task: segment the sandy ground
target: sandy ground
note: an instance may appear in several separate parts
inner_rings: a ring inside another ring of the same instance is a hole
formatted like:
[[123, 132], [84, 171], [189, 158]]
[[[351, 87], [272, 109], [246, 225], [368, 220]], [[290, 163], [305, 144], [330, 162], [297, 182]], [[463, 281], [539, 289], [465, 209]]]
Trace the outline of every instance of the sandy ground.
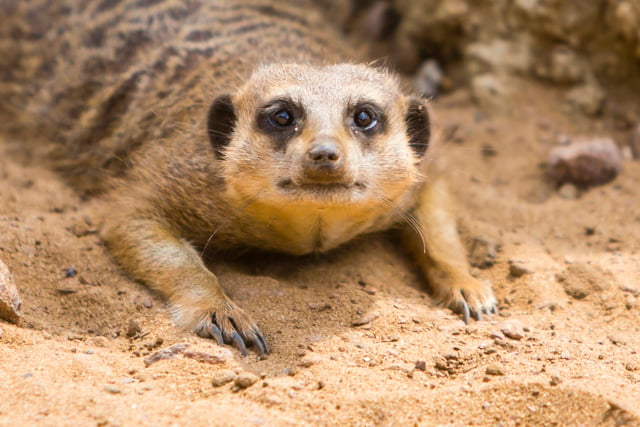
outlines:
[[[83, 201], [49, 172], [0, 156], [0, 257], [11, 270], [22, 297], [23, 317], [22, 328], [0, 320], [0, 425], [97, 425], [101, 426], [168, 425], [640, 425], [640, 175], [640, 161], [625, 160], [623, 173], [612, 183], [565, 198], [544, 179], [544, 160], [560, 135], [607, 135], [622, 139], [609, 121], [574, 116], [564, 111], [559, 95], [540, 87], [524, 85], [508, 116], [490, 116], [475, 109], [464, 90], [433, 103], [434, 121], [440, 133], [451, 184], [459, 200], [462, 230], [476, 261], [485, 261], [479, 241], [498, 249], [494, 266], [473, 270], [482, 279], [492, 281], [501, 309], [494, 318], [465, 326], [458, 316], [431, 303], [424, 282], [391, 237], [370, 237], [323, 257], [294, 258], [255, 256], [214, 262], [211, 266], [231, 296], [254, 316], [272, 346], [272, 354], [261, 361], [252, 352], [244, 360], [237, 352], [173, 328], [166, 302], [121, 272], [97, 237], [99, 201]], [[144, 359], [153, 352], [182, 343], [189, 344], [185, 353], [146, 366]], [[509, 274], [509, 260], [520, 260], [529, 272], [517, 278]], [[237, 380], [215, 388], [211, 380], [226, 375]], [[237, 383], [251, 379], [255, 384], [243, 389]]]

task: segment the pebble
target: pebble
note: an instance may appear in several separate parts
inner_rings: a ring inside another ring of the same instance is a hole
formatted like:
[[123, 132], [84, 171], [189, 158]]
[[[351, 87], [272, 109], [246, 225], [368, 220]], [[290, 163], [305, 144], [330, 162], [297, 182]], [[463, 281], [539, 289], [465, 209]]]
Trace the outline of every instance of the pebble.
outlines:
[[147, 367], [156, 362], [161, 360], [174, 358], [178, 355], [184, 352], [189, 345], [188, 343], [182, 343], [180, 344], [176, 344], [167, 348], [157, 351], [148, 356], [144, 360], [144, 362]]
[[107, 385], [104, 389], [108, 392], [112, 394], [119, 394], [123, 391], [121, 389], [115, 386], [111, 385]]
[[415, 369], [422, 371], [425, 371], [426, 369], [426, 361], [422, 360], [418, 360], [415, 364]]
[[234, 385], [240, 389], [245, 389], [253, 385], [259, 380], [258, 376], [250, 372], [242, 372], [235, 378]]
[[21, 300], [18, 291], [8, 267], [0, 260], [0, 319], [4, 320], [11, 323], [19, 324], [21, 319]]
[[197, 361], [203, 363], [214, 364], [218, 364], [226, 362], [226, 358], [211, 354], [202, 352], [197, 352], [185, 351], [183, 355], [185, 358], [189, 358]]
[[621, 170], [622, 154], [612, 138], [604, 138], [578, 140], [567, 146], [556, 146], [549, 152], [547, 173], [549, 177], [559, 185], [566, 183], [571, 183], [578, 186], [585, 187], [604, 184], [614, 179]]
[[509, 319], [501, 324], [501, 332], [507, 337], [516, 340], [521, 340], [524, 336], [524, 328], [521, 321], [517, 319]]
[[127, 329], [126, 334], [127, 337], [132, 338], [139, 334], [142, 330], [142, 328], [138, 320], [134, 319], [130, 319], [128, 325]]
[[500, 340], [504, 340], [505, 338], [504, 334], [501, 332], [495, 331], [490, 334], [490, 338]]
[[561, 383], [562, 381], [558, 376], [554, 375], [552, 377], [551, 375], [550, 384], [551, 386], [555, 386]]
[[314, 365], [317, 364], [322, 361], [321, 357], [315, 354], [310, 354], [305, 356], [299, 361], [298, 366], [303, 367], [309, 367]]
[[372, 322], [376, 319], [380, 317], [380, 312], [376, 311], [371, 311], [364, 314], [358, 318], [353, 321], [352, 320], [351, 326], [360, 326], [368, 324]]
[[153, 303], [150, 297], [146, 296], [142, 299], [142, 305], [146, 308], [151, 308], [153, 305]]
[[212, 380], [213, 387], [220, 387], [236, 379], [236, 373], [231, 370], [220, 370], [213, 373]]
[[509, 259], [509, 271], [510, 275], [517, 278], [523, 276], [527, 274], [531, 274], [535, 271], [531, 267], [527, 265], [525, 261], [516, 259]]
[[640, 365], [637, 364], [632, 362], [630, 362], [625, 364], [625, 369], [632, 372], [640, 370]]
[[488, 375], [498, 376], [502, 376], [506, 375], [505, 367], [499, 364], [494, 364], [489, 366], [488, 366], [484, 372]]

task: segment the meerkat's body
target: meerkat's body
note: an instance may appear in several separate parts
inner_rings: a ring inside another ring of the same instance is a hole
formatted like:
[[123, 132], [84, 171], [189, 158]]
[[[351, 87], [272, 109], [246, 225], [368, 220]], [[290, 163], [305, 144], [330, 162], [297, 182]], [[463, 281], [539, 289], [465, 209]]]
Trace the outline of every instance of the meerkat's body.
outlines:
[[394, 228], [399, 229], [430, 284], [436, 299], [469, 315], [492, 311], [496, 305], [490, 287], [470, 277], [443, 181], [428, 171], [424, 156], [429, 140], [429, 118], [423, 101], [402, 91], [394, 76], [385, 71], [351, 63], [356, 55], [313, 7], [305, 2], [224, 1], [106, 0], [99, 2], [45, 2], [41, 5], [9, 2], [3, 5], [9, 17], [0, 35], [0, 66], [8, 67], [6, 83], [0, 83], [0, 94], [9, 102], [1, 109], [7, 133], [48, 139], [46, 156], [81, 192], [103, 191], [106, 171], [117, 181], [103, 235], [116, 258], [126, 270], [166, 296], [174, 304], [177, 323], [221, 342], [232, 342], [244, 353], [246, 343], [253, 344], [260, 354], [269, 351], [265, 339], [248, 315], [227, 298], [201, 259], [200, 249], [232, 250], [249, 247], [299, 255], [330, 250], [362, 234]]

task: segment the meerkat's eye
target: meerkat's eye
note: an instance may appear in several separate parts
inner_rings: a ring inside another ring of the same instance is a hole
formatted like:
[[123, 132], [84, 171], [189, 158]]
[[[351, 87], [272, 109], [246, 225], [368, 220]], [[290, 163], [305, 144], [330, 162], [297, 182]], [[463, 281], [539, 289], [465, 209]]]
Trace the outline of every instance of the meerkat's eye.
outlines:
[[373, 106], [367, 104], [358, 106], [353, 112], [351, 120], [355, 130], [362, 131], [368, 133], [373, 132], [378, 130], [380, 123], [380, 114], [374, 106]]
[[292, 100], [288, 99], [276, 99], [265, 104], [257, 111], [256, 120], [257, 128], [263, 133], [270, 136], [279, 143], [283, 143], [299, 133], [304, 126], [305, 114], [304, 110], [299, 104]]
[[293, 114], [289, 111], [285, 109], [281, 109], [273, 113], [269, 118], [270, 123], [275, 127], [281, 128], [285, 128], [290, 126], [293, 124], [294, 120]]

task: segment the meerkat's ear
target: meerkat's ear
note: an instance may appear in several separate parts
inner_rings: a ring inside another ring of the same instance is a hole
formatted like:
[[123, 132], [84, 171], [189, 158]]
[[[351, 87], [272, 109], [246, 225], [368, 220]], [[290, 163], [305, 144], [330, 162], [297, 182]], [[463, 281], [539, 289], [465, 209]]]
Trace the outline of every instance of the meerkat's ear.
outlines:
[[225, 94], [217, 97], [213, 102], [209, 110], [207, 124], [207, 129], [209, 138], [217, 157], [223, 160], [224, 156], [224, 148], [229, 144], [236, 122], [237, 118], [230, 94]]
[[430, 123], [429, 116], [425, 100], [414, 98], [410, 98], [409, 105], [405, 118], [407, 130], [407, 134], [409, 139], [409, 144], [414, 151], [419, 157], [423, 157], [429, 145], [430, 135]]

